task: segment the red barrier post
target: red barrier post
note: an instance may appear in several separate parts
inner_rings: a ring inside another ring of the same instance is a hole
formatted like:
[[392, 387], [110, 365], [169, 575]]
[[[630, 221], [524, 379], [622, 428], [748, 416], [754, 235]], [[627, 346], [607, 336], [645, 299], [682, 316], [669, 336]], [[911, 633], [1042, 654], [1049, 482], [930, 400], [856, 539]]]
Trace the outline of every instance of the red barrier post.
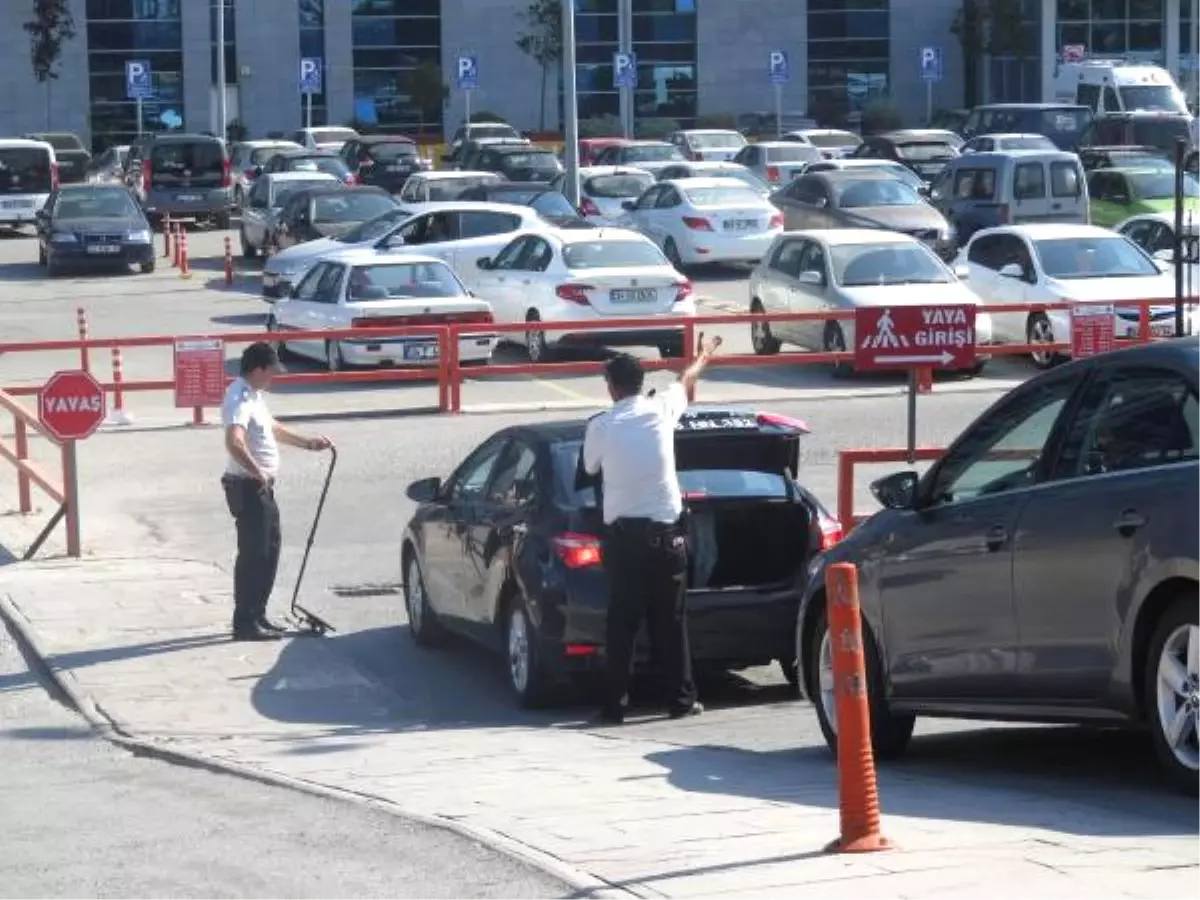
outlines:
[[[87, 341], [89, 337], [89, 333], [85, 309], [82, 306], [77, 309], [77, 322], [79, 341]], [[83, 371], [90, 372], [90, 364], [89, 351], [88, 346], [84, 345], [79, 347], [80, 357], [80, 366]]]
[[163, 258], [170, 258], [172, 252], [171, 248], [172, 244], [171, 235], [171, 230], [172, 226], [169, 214], [165, 214], [162, 221], [163, 233]]
[[224, 236], [224, 266], [225, 284], [231, 287], [234, 283], [234, 264], [231, 240], [230, 236]]
[[853, 451], [845, 450], [838, 453], [837, 474], [837, 516], [842, 528], [843, 534], [849, 534], [854, 527], [854, 467], [856, 458]]
[[459, 354], [460, 335], [459, 326], [451, 326], [448, 330], [447, 367], [449, 398], [449, 412], [456, 413], [461, 413], [461, 389], [462, 373], [460, 365]]
[[933, 392], [933, 370], [929, 367], [918, 367], [916, 374], [916, 385], [918, 394], [928, 394]]
[[1138, 341], [1143, 343], [1151, 341], [1151, 321], [1149, 304], [1144, 302], [1139, 306], [1138, 329]]
[[200, 406], [193, 407], [193, 416], [190, 425], [193, 426], [202, 426], [206, 424], [205, 419], [204, 408]]
[[[32, 512], [31, 489], [30, 478], [23, 468], [18, 465], [18, 491], [20, 512], [27, 513]], [[26, 422], [19, 416], [14, 416], [15, 428], [15, 447], [18, 460], [25, 462], [28, 458], [28, 434]]]
[[441, 329], [438, 334], [438, 407], [440, 412], [448, 412], [450, 407], [448, 366], [449, 360], [449, 346], [451, 339], [451, 329]]
[[180, 258], [180, 279], [188, 279], [192, 277], [189, 262], [189, 252], [187, 231], [186, 229], [181, 232], [180, 239], [181, 243]]
[[[697, 354], [697, 337], [694, 320], [688, 317], [684, 325], [683, 348], [683, 360], [685, 369], [693, 363]], [[695, 403], [695, 385], [688, 387], [688, 403]]]

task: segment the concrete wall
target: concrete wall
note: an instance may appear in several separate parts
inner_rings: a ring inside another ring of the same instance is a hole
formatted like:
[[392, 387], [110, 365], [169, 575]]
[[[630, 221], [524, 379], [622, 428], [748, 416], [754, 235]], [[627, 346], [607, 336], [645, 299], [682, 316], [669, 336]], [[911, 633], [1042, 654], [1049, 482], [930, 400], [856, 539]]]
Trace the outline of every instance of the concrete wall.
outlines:
[[271, 131], [289, 132], [301, 126], [300, 100], [297, 83], [299, 62], [299, 16], [297, 0], [237, 0], [235, 9], [236, 21], [237, 56], [239, 67], [240, 104], [239, 117], [242, 123], [249, 127], [252, 137], [261, 137]]
[[[465, 118], [465, 95], [455, 88], [456, 59], [462, 52], [473, 52], [479, 59], [480, 85], [470, 98], [472, 111], [487, 110], [504, 117], [519, 129], [535, 129], [539, 122], [539, 91], [541, 83], [541, 68], [518, 49], [515, 42], [520, 30], [519, 14], [528, 4], [522, 0], [442, 0], [441, 28], [442, 50], [442, 72], [451, 91], [444, 117], [447, 134], [451, 134]], [[557, 123], [557, 72], [552, 71], [547, 81], [547, 124]]]
[[949, 32], [961, 0], [891, 0], [890, 39], [891, 60], [889, 78], [893, 104], [900, 110], [907, 125], [923, 125], [926, 119], [927, 87], [921, 77], [919, 55], [921, 46], [939, 46], [943, 47], [944, 79], [933, 86], [933, 109], [961, 107], [963, 101], [962, 88], [963, 69], [961, 52], [956, 39]]
[[806, 112], [808, 108], [807, 73], [807, 3], [802, 0], [705, 0], [698, 4], [697, 47], [698, 114], [774, 111], [775, 94], [767, 75], [768, 55], [773, 50], [788, 51], [793, 79], [784, 87], [783, 106], [786, 112]]
[[[343, 125], [354, 119], [353, 58], [351, 0], [325, 0], [325, 69], [324, 76], [329, 125]], [[293, 69], [297, 69], [298, 61]]]
[[77, 36], [64, 45], [57, 70], [59, 77], [41, 85], [32, 73], [29, 36], [22, 26], [30, 17], [31, 4], [9, 1], [0, 3], [0, 60], [4, 60], [3, 88], [0, 92], [0, 136], [11, 136], [32, 131], [67, 131], [77, 133], [86, 144], [90, 141], [86, 22], [84, 0], [72, 0]]

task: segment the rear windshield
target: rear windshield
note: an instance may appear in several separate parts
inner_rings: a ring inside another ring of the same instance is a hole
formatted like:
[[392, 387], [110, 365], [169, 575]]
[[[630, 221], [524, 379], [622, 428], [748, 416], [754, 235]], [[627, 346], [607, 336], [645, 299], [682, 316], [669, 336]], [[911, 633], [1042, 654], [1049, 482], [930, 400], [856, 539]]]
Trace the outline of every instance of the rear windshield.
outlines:
[[922, 202], [920, 197], [911, 187], [898, 181], [881, 179], [845, 183], [845, 187], [839, 186], [838, 208], [847, 208], [918, 205]]
[[732, 187], [709, 187], [688, 189], [685, 194], [695, 207], [707, 207], [734, 204], [744, 204], [757, 206], [762, 203], [759, 195], [746, 188]]
[[442, 263], [420, 262], [422, 263], [357, 266], [352, 269], [349, 285], [349, 299], [353, 302], [365, 302], [412, 298], [426, 299], [464, 296], [464, 289], [450, 268]]
[[51, 174], [50, 153], [44, 149], [30, 148], [0, 148], [0, 193], [48, 193], [51, 188]]
[[357, 136], [353, 130], [349, 129], [331, 128], [333, 129], [319, 129], [312, 132], [313, 139], [316, 144], [343, 142]]
[[933, 161], [953, 158], [958, 155], [954, 147], [947, 142], [904, 142], [895, 144], [896, 152], [900, 159], [916, 162]]
[[564, 217], [573, 218], [578, 216], [577, 212], [564, 195], [556, 191], [548, 191], [536, 197], [529, 205], [544, 217]]
[[640, 241], [591, 241], [569, 244], [563, 250], [564, 262], [568, 269], [576, 270], [668, 265], [665, 258], [655, 245], [646, 240]]
[[817, 157], [813, 150], [801, 144], [797, 144], [793, 146], [781, 147], [768, 147], [766, 153], [768, 162], [803, 162], [812, 160]]
[[804, 135], [812, 145], [821, 148], [856, 147], [863, 143], [860, 137], [850, 132], [838, 131], [839, 132], [810, 134]]
[[364, 222], [337, 239], [344, 243], [353, 244], [381, 238], [395, 227], [411, 218], [412, 214], [408, 209], [395, 208]]
[[339, 158], [330, 156], [313, 156], [309, 157], [292, 158], [288, 161], [287, 170], [295, 171], [321, 172], [334, 175], [340, 178], [350, 172], [343, 161]]
[[[519, 134], [512, 126], [499, 124], [474, 124], [469, 127], [469, 132], [471, 139], [476, 139], [490, 137], [505, 137], [520, 138]], [[464, 135], [468, 133], [465, 127], [461, 130]]]
[[260, 147], [252, 150], [250, 157], [250, 163], [253, 165], [263, 165], [273, 157], [283, 151], [296, 148], [293, 144], [283, 144], [281, 145]]
[[619, 199], [638, 197], [656, 181], [649, 173], [644, 174], [632, 173], [622, 174], [594, 176], [586, 180], [583, 186], [584, 193], [594, 198]]
[[368, 146], [369, 152], [372, 157], [379, 160], [390, 160], [402, 157], [415, 157], [417, 153], [415, 144], [407, 141], [395, 141], [397, 142], [377, 143]]
[[526, 153], [518, 153], [504, 154], [500, 159], [501, 168], [507, 170], [531, 170], [552, 172], [557, 173], [559, 167], [556, 157], [551, 152], [532, 152]]
[[689, 134], [687, 138], [691, 146], [701, 150], [710, 149], [736, 149], [745, 146], [747, 142], [743, 136], [734, 132], [718, 133]]
[[297, 180], [295, 181], [278, 181], [274, 183], [270, 206], [276, 208], [283, 206], [287, 198], [298, 191], [312, 188], [315, 184], [310, 180]]
[[997, 140], [1000, 150], [1051, 150], [1055, 149], [1054, 143], [1044, 136], [1038, 135], [1031, 135], [1019, 137], [1007, 137]]
[[486, 197], [489, 202], [505, 203], [519, 205], [528, 205], [535, 197], [544, 192], [545, 188], [532, 188], [528, 189], [519, 189], [497, 191]]
[[475, 176], [471, 177], [432, 180], [427, 183], [429, 201], [449, 201], [457, 199], [464, 191], [497, 183], [502, 180], [497, 176]]
[[151, 156], [152, 171], [156, 174], [184, 177], [204, 175], [223, 174], [224, 154], [220, 144], [205, 141], [192, 143], [181, 142], [157, 143], [153, 148]]
[[37, 138], [49, 144], [57, 151], [78, 151], [85, 150], [79, 138], [72, 134], [45, 134]]
[[116, 190], [84, 191], [71, 191], [60, 194], [52, 214], [57, 218], [71, 219], [94, 218], [124, 218], [137, 215], [137, 208], [128, 192], [122, 189]]
[[394, 204], [390, 197], [384, 194], [348, 192], [315, 197], [313, 222], [330, 223], [365, 222], [392, 208]]
[[683, 156], [679, 149], [671, 145], [642, 145], [626, 147], [622, 149], [622, 158], [627, 162], [650, 162], [684, 160]]

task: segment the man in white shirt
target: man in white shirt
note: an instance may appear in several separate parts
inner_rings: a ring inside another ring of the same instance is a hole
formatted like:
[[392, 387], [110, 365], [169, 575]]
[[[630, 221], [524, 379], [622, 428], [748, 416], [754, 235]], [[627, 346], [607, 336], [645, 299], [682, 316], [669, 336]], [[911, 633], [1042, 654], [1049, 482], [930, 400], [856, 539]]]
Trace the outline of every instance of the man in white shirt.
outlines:
[[271, 345], [261, 341], [247, 347], [241, 358], [240, 375], [228, 388], [222, 407], [227, 462], [222, 481], [228, 506], [236, 523], [238, 549], [234, 575], [235, 609], [233, 619], [233, 639], [240, 641], [277, 640], [284, 629], [267, 620], [266, 610], [275, 580], [281, 544], [280, 516], [273, 489], [279, 470], [278, 442], [313, 451], [329, 450], [333, 443], [326, 437], [303, 437], [274, 420], [265, 402], [265, 394], [278, 367], [278, 356]]
[[706, 341], [701, 334], [699, 354], [675, 383], [657, 395], [643, 396], [644, 372], [636, 357], [621, 353], [609, 361], [604, 372], [614, 407], [589, 421], [583, 447], [583, 468], [591, 475], [602, 474], [603, 516], [606, 527], [603, 552], [610, 589], [606, 637], [607, 668], [600, 720], [617, 725], [624, 720], [635, 641], [642, 619], [646, 617], [654, 651], [663, 672], [669, 716], [676, 718], [702, 713], [692, 678], [686, 616], [687, 546], [680, 520], [684, 509], [675, 466], [675, 428], [685, 412], [692, 388], [722, 340], [718, 337]]

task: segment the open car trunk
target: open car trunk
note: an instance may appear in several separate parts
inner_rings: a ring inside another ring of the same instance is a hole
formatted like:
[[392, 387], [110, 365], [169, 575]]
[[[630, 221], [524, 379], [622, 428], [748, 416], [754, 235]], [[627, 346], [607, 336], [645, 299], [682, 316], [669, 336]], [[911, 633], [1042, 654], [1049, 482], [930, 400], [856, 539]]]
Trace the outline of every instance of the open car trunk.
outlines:
[[688, 499], [686, 520], [689, 551], [689, 590], [712, 590], [769, 586], [791, 581], [807, 562], [810, 538], [810, 513], [799, 500], [749, 500], [729, 499], [695, 500]]

